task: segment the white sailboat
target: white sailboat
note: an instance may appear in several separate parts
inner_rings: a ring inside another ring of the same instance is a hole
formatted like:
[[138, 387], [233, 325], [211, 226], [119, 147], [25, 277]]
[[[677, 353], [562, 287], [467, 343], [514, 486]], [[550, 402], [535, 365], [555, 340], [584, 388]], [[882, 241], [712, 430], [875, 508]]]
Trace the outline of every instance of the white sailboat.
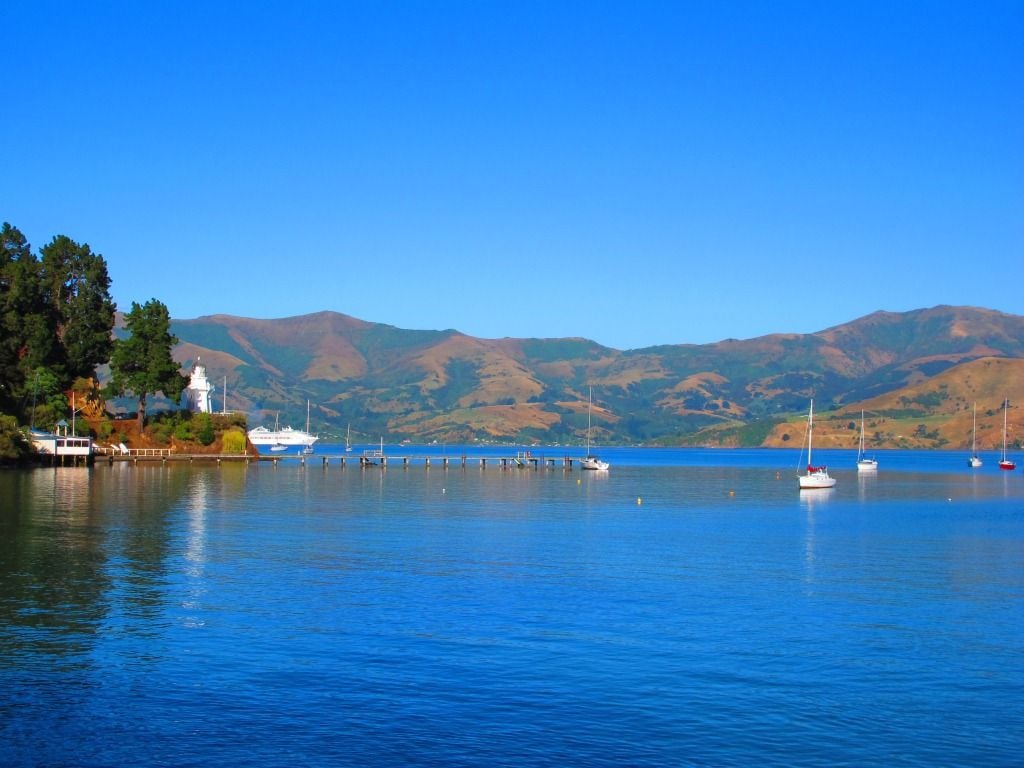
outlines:
[[878, 461], [872, 457], [865, 456], [865, 433], [864, 412], [862, 409], [861, 422], [861, 426], [857, 466], [858, 471], [875, 471], [878, 467]]
[[[284, 452], [289, 447], [278, 439], [274, 439], [276, 441], [269, 445], [269, 450], [272, 452]], [[279, 412], [275, 416], [275, 423], [274, 434], [278, 436], [280, 432], [279, 425]]]
[[586, 454], [581, 460], [580, 465], [582, 470], [595, 470], [604, 471], [609, 469], [609, 463], [601, 460], [600, 458], [591, 454], [590, 449], [591, 416], [592, 400], [592, 388], [589, 389], [588, 396], [588, 422], [586, 442]]
[[975, 400], [973, 412], [972, 437], [972, 453], [970, 457], [967, 461], [968, 466], [972, 468], [978, 468], [982, 466], [983, 462], [977, 454], [976, 447], [976, 402]]
[[814, 467], [812, 460], [813, 426], [813, 398], [810, 405], [807, 434], [807, 445], [808, 451], [806, 473], [798, 475], [799, 489], [822, 489], [834, 487], [837, 481], [829, 475], [827, 466]]
[[1007, 416], [1008, 406], [1008, 399], [1004, 399], [1004, 420], [1002, 442], [1002, 449], [1001, 458], [999, 462], [999, 469], [1011, 471], [1016, 469], [1016, 463], [1012, 460], [1008, 459], [1006, 455]]
[[351, 434], [350, 423], [347, 428], [346, 436], [345, 451], [350, 452], [352, 451], [351, 438]]

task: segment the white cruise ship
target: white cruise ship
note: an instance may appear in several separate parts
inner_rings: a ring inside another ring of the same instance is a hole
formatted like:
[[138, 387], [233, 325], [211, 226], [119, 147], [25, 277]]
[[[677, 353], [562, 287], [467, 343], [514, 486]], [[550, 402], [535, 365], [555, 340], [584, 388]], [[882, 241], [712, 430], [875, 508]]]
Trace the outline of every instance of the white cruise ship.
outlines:
[[296, 430], [289, 426], [282, 428], [278, 427], [277, 417], [275, 420], [275, 428], [272, 430], [266, 427], [260, 426], [248, 431], [248, 439], [255, 446], [269, 446], [271, 451], [283, 451], [290, 447], [302, 447], [311, 452], [312, 445], [320, 438], [309, 433], [310, 403], [307, 399], [307, 410], [306, 431]]
[[264, 427], [257, 427], [249, 430], [249, 441], [254, 445], [311, 445], [319, 439], [316, 435], [312, 435], [299, 429], [294, 429], [287, 427], [280, 429], [268, 429]]
[[269, 429], [263, 425], [248, 431], [249, 441], [255, 446], [269, 446], [272, 450], [278, 446], [282, 448], [293, 447], [311, 447], [319, 438], [304, 431], [286, 427], [279, 429]]

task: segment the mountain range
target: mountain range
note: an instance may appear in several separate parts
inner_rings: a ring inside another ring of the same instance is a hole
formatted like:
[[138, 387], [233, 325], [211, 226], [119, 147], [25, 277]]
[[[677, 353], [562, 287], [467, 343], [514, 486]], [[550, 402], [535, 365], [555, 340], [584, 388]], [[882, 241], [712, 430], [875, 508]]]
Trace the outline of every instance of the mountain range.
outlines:
[[823, 445], [849, 443], [851, 415], [864, 408], [875, 421], [876, 446], [950, 446], [963, 443], [962, 417], [977, 399], [980, 415], [1024, 395], [1020, 383], [1024, 354], [1024, 317], [981, 308], [942, 306], [899, 313], [881, 311], [811, 334], [778, 333], [746, 340], [727, 339], [716, 343], [667, 345], [621, 351], [581, 338], [539, 339], [478, 339], [453, 330], [406, 330], [329, 311], [281, 319], [257, 319], [218, 315], [172, 321], [172, 331], [180, 340], [173, 353], [187, 371], [199, 359], [219, 391], [213, 400], [220, 408], [226, 384], [227, 410], [247, 412], [250, 424], [305, 424], [307, 399], [312, 405], [311, 429], [331, 440], [351, 428], [361, 441], [398, 440], [461, 442], [483, 440], [575, 444], [586, 436], [590, 396], [593, 441], [606, 444], [777, 445], [800, 436], [799, 421], [812, 397], [824, 423], [816, 435]]

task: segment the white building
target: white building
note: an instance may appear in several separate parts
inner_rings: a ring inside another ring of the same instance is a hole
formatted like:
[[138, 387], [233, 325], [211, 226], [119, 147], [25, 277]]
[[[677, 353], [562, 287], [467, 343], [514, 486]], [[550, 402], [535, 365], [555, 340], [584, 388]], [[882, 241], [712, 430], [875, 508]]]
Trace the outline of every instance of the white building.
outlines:
[[190, 411], [202, 413], [212, 413], [212, 395], [214, 388], [207, 377], [205, 368], [198, 357], [192, 369], [190, 380], [185, 392], [186, 396], [186, 405]]
[[58, 462], [62, 464], [69, 462], [76, 464], [80, 462], [90, 463], [93, 451], [93, 443], [90, 437], [80, 437], [69, 434], [67, 421], [62, 420], [57, 425], [55, 433], [47, 433], [36, 430], [32, 430], [30, 434], [31, 440], [36, 450], [51, 462]]

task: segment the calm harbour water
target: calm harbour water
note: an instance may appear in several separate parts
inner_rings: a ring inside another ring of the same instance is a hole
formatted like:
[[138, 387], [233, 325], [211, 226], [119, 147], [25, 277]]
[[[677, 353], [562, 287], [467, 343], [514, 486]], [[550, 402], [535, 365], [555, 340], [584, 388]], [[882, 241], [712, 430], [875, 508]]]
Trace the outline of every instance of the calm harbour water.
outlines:
[[1024, 472], [999, 473], [991, 456], [981, 470], [968, 470], [960, 453], [881, 452], [878, 476], [857, 476], [850, 451], [819, 452], [840, 480], [833, 491], [798, 492], [795, 452], [608, 449], [609, 473], [425, 467], [360, 468], [310, 465], [130, 466], [0, 472], [0, 764], [7, 766], [675, 765], [1020, 765], [1024, 754]]

